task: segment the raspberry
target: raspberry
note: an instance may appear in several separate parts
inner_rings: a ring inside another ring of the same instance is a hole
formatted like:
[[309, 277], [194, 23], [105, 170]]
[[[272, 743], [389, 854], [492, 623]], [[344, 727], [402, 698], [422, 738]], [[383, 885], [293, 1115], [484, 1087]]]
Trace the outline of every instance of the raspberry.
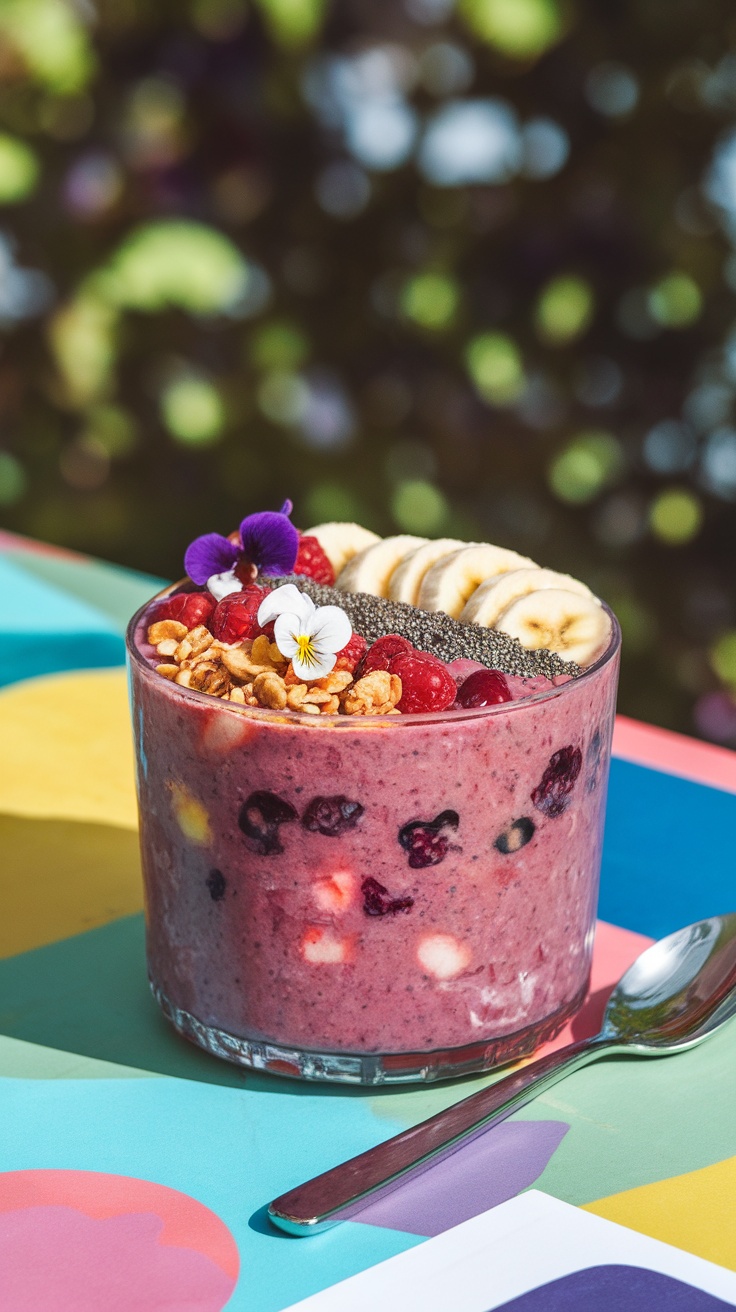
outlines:
[[442, 811], [433, 821], [414, 821], [407, 824], [400, 829], [398, 837], [400, 845], [409, 853], [408, 865], [413, 868], [423, 868], [441, 863], [450, 847], [448, 836], [441, 831], [447, 827], [457, 829], [459, 822], [459, 815], [455, 810]]
[[381, 916], [410, 910], [414, 903], [414, 899], [409, 896], [398, 898], [392, 898], [385, 887], [374, 878], [368, 876], [361, 884], [364, 900], [364, 912], [370, 916]]
[[154, 617], [156, 621], [171, 619], [187, 625], [188, 630], [194, 628], [201, 624], [208, 625], [216, 604], [214, 597], [208, 592], [177, 593], [156, 606]]
[[251, 850], [261, 855], [275, 855], [284, 851], [280, 838], [279, 831], [281, 824], [297, 819], [297, 813], [292, 805], [275, 794], [264, 790], [251, 793], [242, 806], [238, 818], [238, 824], [249, 843]]
[[319, 583], [328, 586], [333, 586], [335, 582], [335, 572], [327, 556], [316, 537], [309, 535], [301, 535], [299, 539], [298, 551], [293, 569], [293, 573], [307, 576]]
[[396, 634], [390, 634], [376, 640], [369, 648], [363, 660], [361, 674], [365, 675], [374, 670], [388, 670], [392, 659], [397, 656], [413, 654], [414, 648], [408, 640]]
[[348, 671], [353, 674], [367, 651], [367, 642], [360, 634], [353, 633], [348, 643], [337, 655], [335, 669]]
[[512, 696], [507, 680], [501, 672], [496, 670], [477, 670], [466, 678], [459, 687], [457, 694], [457, 703], [465, 709], [485, 707], [510, 701]]
[[435, 712], [443, 711], [454, 703], [458, 687], [449, 671], [439, 660], [422, 653], [411, 654], [395, 656], [390, 663], [390, 672], [399, 676], [402, 682], [402, 695], [397, 707], [402, 713]]
[[302, 824], [305, 829], [331, 837], [338, 836], [355, 827], [364, 811], [364, 807], [357, 801], [353, 801], [342, 795], [327, 797], [318, 795], [310, 801], [302, 817]]
[[531, 793], [531, 799], [538, 810], [549, 817], [555, 818], [561, 815], [569, 804], [570, 796], [582, 766], [582, 753], [579, 747], [568, 745], [553, 754], [539, 784]]
[[233, 643], [243, 639], [254, 638], [260, 631], [257, 619], [258, 610], [264, 598], [270, 590], [253, 585], [248, 585], [239, 592], [229, 594], [218, 603], [212, 617], [211, 630], [218, 640], [228, 643]]

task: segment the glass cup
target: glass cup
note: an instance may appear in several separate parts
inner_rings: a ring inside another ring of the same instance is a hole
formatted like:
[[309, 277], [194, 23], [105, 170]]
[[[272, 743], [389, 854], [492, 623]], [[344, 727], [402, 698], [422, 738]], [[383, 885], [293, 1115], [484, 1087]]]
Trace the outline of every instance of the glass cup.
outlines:
[[589, 982], [621, 637], [614, 616], [609, 650], [581, 676], [518, 701], [480, 709], [384, 717], [314, 716], [239, 706], [170, 682], [155, 672], [145, 655], [146, 607], [131, 620], [127, 638], [136, 747], [149, 974], [155, 998], [177, 1031], [214, 1054], [251, 1068], [302, 1078], [369, 1084], [432, 1080], [481, 1071], [526, 1054], [557, 1033], [582, 1002]]

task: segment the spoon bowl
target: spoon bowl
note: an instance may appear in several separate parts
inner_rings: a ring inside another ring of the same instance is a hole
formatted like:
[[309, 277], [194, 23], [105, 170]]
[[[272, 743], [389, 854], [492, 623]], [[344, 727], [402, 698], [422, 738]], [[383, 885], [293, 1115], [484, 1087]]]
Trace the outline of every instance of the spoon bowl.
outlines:
[[502, 1120], [571, 1072], [603, 1056], [663, 1057], [691, 1048], [713, 1034], [736, 1013], [736, 913], [702, 920], [671, 934], [646, 949], [625, 973], [610, 996], [599, 1033], [532, 1062], [430, 1118], [288, 1192], [272, 1202], [267, 1210], [272, 1223], [291, 1234], [304, 1236], [321, 1232], [342, 1220], [355, 1218], [369, 1199], [394, 1188], [409, 1175], [420, 1172]]
[[660, 1055], [694, 1046], [736, 1012], [736, 913], [708, 919], [676, 931], [646, 949], [625, 973], [611, 994], [606, 1007], [600, 1038], [638, 1049], [639, 1055]]

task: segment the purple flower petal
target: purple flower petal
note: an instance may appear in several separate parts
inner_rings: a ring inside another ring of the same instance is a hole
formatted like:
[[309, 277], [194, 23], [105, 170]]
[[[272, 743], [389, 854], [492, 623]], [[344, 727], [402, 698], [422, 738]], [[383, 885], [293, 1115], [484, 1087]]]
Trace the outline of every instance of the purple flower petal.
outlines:
[[274, 576], [289, 574], [293, 569], [298, 549], [298, 532], [285, 513], [265, 511], [250, 515], [241, 523], [240, 530], [244, 557], [258, 566], [263, 573]]
[[293, 502], [287, 498], [284, 502], [281, 508], [280, 513], [286, 516], [290, 516], [293, 510]]
[[216, 532], [197, 537], [187, 548], [184, 559], [184, 567], [189, 578], [198, 585], [204, 585], [211, 576], [225, 572], [233, 567], [241, 554], [240, 549], [227, 538]]

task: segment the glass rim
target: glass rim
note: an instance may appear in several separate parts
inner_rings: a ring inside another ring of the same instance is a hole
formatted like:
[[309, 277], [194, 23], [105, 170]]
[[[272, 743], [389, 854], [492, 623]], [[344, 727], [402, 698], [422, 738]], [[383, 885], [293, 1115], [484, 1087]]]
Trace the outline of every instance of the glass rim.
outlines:
[[299, 727], [366, 730], [372, 728], [416, 724], [424, 725], [453, 723], [513, 713], [549, 701], [585, 684], [610, 663], [620, 651], [622, 638], [620, 625], [615, 614], [605, 602], [599, 602], [611, 621], [611, 639], [607, 648], [597, 660], [580, 674], [564, 683], [512, 701], [481, 707], [372, 716], [325, 714], [314, 715], [290, 710], [248, 706], [224, 701], [205, 692], [177, 684], [159, 675], [136, 645], [135, 632], [145, 611], [155, 602], [168, 596], [186, 580], [180, 580], [169, 585], [153, 596], [137, 610], [128, 623], [125, 635], [126, 651], [139, 667], [162, 683], [176, 689], [178, 694], [202, 705], [217, 705], [221, 711], [240, 717], [246, 716], [257, 722]]

